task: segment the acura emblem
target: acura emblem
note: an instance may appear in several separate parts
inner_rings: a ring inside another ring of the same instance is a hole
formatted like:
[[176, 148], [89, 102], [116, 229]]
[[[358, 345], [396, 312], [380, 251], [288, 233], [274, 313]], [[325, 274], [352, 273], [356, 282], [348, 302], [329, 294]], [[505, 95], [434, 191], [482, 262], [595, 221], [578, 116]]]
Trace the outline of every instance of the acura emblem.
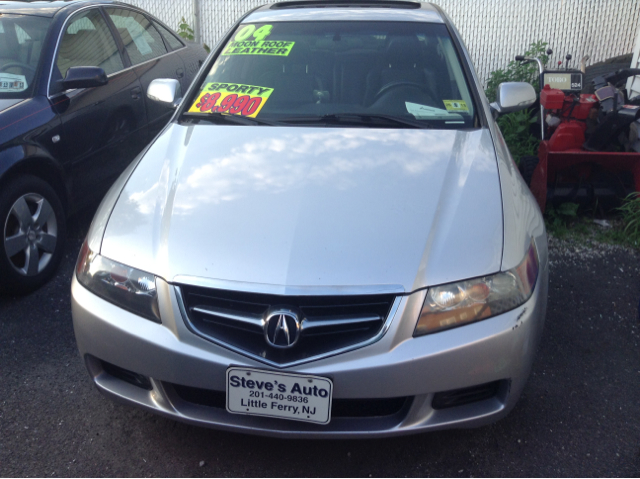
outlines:
[[277, 310], [269, 313], [264, 324], [264, 334], [266, 342], [272, 347], [284, 349], [294, 346], [298, 341], [300, 334], [300, 322], [296, 313], [289, 310]]

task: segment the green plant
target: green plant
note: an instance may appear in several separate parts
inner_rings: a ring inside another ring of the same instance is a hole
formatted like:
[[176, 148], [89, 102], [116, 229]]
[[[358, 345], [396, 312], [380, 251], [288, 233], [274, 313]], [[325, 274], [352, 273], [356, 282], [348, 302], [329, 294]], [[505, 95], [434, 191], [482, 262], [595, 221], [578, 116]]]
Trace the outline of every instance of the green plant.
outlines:
[[634, 192], [629, 195], [623, 200], [623, 204], [618, 209], [622, 214], [623, 221], [625, 226], [623, 232], [629, 241], [637, 246], [640, 241], [640, 192]]
[[189, 25], [184, 17], [182, 17], [179, 25], [177, 31], [178, 35], [185, 39], [189, 41], [194, 41], [194, 31]]
[[[539, 91], [539, 73], [537, 63], [532, 63], [524, 64], [514, 60], [509, 62], [505, 69], [499, 69], [491, 72], [489, 77], [486, 82], [487, 86], [485, 90], [486, 95], [490, 102], [495, 101], [497, 88], [500, 83], [507, 82], [527, 82], [533, 85], [537, 92]], [[545, 67], [549, 59], [546, 50], [548, 45], [547, 42], [538, 41], [530, 44], [528, 50], [524, 52], [524, 56], [529, 57], [539, 57], [542, 62]]]
[[579, 206], [577, 203], [568, 202], [560, 205], [557, 210], [557, 214], [562, 217], [569, 218], [573, 218], [577, 217], [577, 214]]
[[[177, 33], [183, 38], [189, 41], [194, 41], [195, 37], [195, 33], [193, 29], [189, 25], [184, 17], [182, 17], [178, 28]], [[203, 47], [207, 53], [210, 53], [211, 49], [206, 43], [203, 43]]]
[[[530, 131], [530, 125], [536, 122], [532, 110], [524, 110], [501, 116], [497, 121], [514, 160], [518, 164], [522, 156], [535, 156], [539, 145], [539, 141]], [[522, 62], [511, 61], [505, 69], [499, 69], [490, 73], [485, 92], [488, 99], [492, 102], [496, 100], [496, 93], [499, 84], [505, 82], [527, 82], [533, 85], [534, 89], [539, 92], [539, 71], [536, 63], [523, 64]], [[528, 57], [539, 57], [545, 66], [550, 58], [545, 54], [548, 44], [542, 41], [532, 42], [524, 55]]]
[[568, 202], [561, 204], [558, 208], [554, 208], [552, 205], [548, 205], [545, 215], [547, 229], [556, 236], [561, 238], [567, 235], [569, 231], [569, 226], [577, 220], [577, 216], [579, 205], [575, 203]]
[[533, 156], [537, 154], [539, 140], [530, 133], [530, 125], [536, 122], [536, 118], [533, 115], [531, 110], [524, 110], [500, 116], [497, 121], [512, 156], [517, 164], [522, 156]]
[[548, 232], [558, 239], [577, 241], [584, 245], [591, 242], [613, 244], [640, 250], [640, 192], [630, 194], [624, 199], [622, 206], [616, 209], [622, 214], [618, 217], [609, 216], [604, 224], [594, 221], [595, 209], [591, 215], [588, 211], [583, 211], [584, 214], [578, 214], [579, 205], [575, 203], [565, 203], [555, 208], [548, 203], [545, 214], [545, 223]]

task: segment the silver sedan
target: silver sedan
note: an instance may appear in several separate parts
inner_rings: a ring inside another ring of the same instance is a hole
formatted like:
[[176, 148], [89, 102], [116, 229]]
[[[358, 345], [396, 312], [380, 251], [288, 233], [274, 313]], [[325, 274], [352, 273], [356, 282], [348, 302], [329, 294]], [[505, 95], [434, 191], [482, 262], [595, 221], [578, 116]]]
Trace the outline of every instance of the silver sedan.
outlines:
[[74, 327], [79, 350], [98, 389], [108, 396], [181, 421], [240, 432], [293, 437], [372, 437], [487, 424], [505, 416], [514, 406], [525, 385], [541, 335], [547, 304], [548, 272], [547, 241], [542, 215], [512, 160], [494, 118], [533, 105], [535, 93], [529, 84], [501, 84], [496, 104], [488, 105], [466, 50], [446, 15], [436, 7], [425, 3], [372, 1], [324, 4], [293, 2], [261, 6], [243, 17], [214, 51], [183, 99], [176, 81], [156, 80], [146, 92], [153, 99], [178, 105], [171, 122], [114, 184], [98, 210], [80, 255], [72, 286]]

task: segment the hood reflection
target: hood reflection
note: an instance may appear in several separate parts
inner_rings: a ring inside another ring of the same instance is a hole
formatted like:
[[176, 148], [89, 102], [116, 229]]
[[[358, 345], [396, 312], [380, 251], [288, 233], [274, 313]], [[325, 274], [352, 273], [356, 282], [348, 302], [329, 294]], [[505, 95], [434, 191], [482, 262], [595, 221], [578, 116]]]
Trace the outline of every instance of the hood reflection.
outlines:
[[174, 124], [155, 142], [131, 176], [109, 220], [102, 248], [103, 255], [170, 280], [180, 275], [253, 283], [296, 286], [396, 284], [409, 291], [428, 285], [492, 273], [499, 269], [502, 247], [502, 210], [496, 158], [488, 131], [420, 130], [337, 128], [206, 126], [186, 127]]
[[[454, 144], [461, 139], [456, 132], [442, 131], [337, 129], [333, 131], [307, 131], [303, 128], [287, 128], [288, 132], [275, 138], [264, 137], [247, 140], [225, 152], [217, 151], [216, 142], [208, 128], [195, 128], [194, 134], [184, 146], [188, 151], [194, 142], [198, 147], [187, 153], [178, 187], [179, 193], [173, 206], [173, 214], [184, 214], [204, 204], [216, 204], [237, 200], [258, 191], [276, 194], [304, 188], [310, 184], [340, 190], [351, 189], [378, 171], [390, 167], [408, 176], [423, 174], [436, 162], [450, 157]], [[134, 193], [129, 197], [140, 213], [151, 214], [156, 208], [158, 184], [153, 184], [148, 190]], [[495, 166], [484, 157], [476, 158], [468, 156], [459, 160], [465, 162], [467, 167], [488, 170]], [[160, 182], [168, 179], [163, 167]], [[255, 130], [249, 126], [243, 130]]]

